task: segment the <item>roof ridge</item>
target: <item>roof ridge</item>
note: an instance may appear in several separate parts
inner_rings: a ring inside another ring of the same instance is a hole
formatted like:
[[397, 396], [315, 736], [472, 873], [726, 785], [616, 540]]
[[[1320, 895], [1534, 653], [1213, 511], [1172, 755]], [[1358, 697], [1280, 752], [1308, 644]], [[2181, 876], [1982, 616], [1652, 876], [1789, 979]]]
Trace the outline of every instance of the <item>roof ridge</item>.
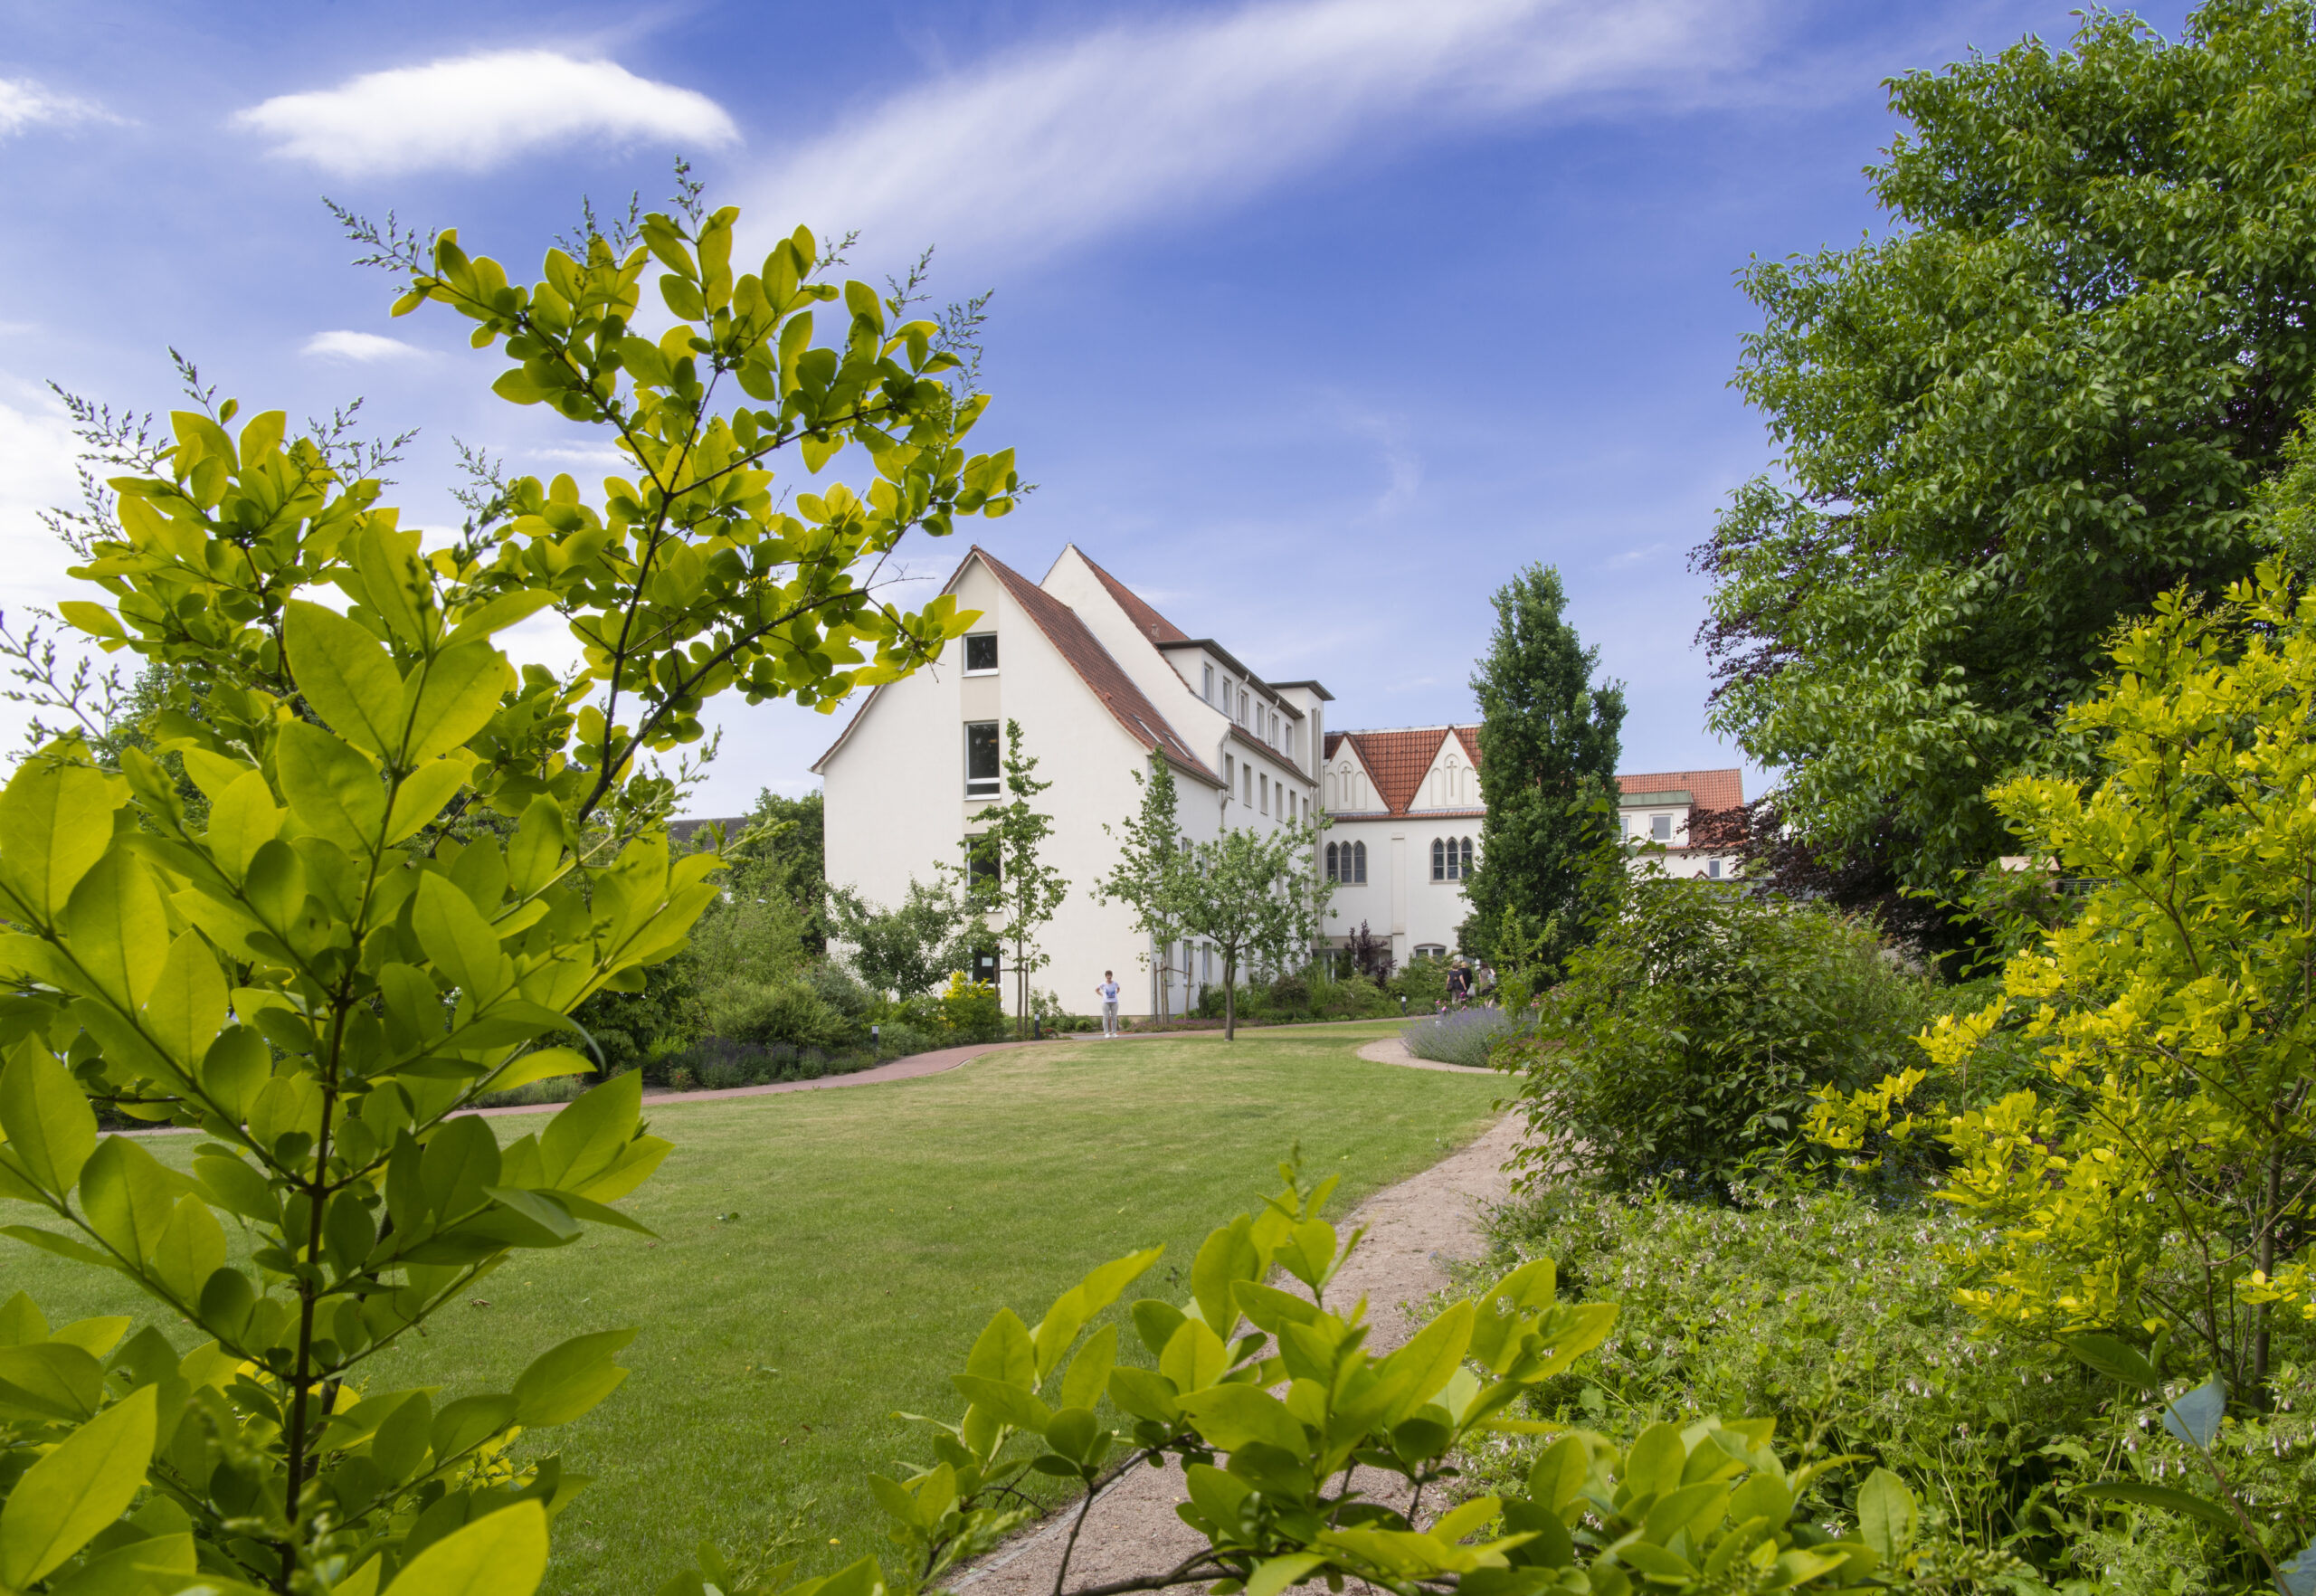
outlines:
[[[975, 550], [1004, 587], [1025, 610], [1081, 681], [1138, 743], [1219, 785], [1220, 780], [1147, 698], [1072, 607], [975, 546]], [[1077, 657], [1079, 648], [1087, 649], [1115, 679], [1109, 686], [1096, 681], [1089, 670], [1089, 660]], [[1075, 636], [1065, 636], [1058, 617], [1065, 617]]]
[[1134, 624], [1137, 632], [1147, 633], [1149, 641], [1157, 643], [1181, 643], [1193, 641], [1185, 632], [1154, 609], [1149, 603], [1106, 570], [1079, 546], [1072, 543], [1066, 545], [1066, 550], [1075, 550]]

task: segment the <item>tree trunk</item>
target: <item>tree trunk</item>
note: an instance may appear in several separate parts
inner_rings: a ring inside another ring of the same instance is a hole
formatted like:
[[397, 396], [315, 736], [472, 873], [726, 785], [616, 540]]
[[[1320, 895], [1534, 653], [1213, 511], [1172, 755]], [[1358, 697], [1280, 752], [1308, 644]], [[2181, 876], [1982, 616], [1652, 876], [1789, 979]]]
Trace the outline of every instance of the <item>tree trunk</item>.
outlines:
[[1235, 1040], [1235, 992], [1236, 961], [1234, 950], [1226, 949], [1224, 958], [1224, 981], [1226, 995], [1225, 1032], [1226, 1041]]

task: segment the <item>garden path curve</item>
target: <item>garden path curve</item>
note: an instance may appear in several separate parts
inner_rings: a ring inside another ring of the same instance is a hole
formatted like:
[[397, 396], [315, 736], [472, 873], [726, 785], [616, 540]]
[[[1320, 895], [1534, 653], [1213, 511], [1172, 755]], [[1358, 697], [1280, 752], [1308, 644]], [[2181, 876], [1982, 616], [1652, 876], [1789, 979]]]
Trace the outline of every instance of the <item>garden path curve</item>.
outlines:
[[[1476, 1258], [1483, 1249], [1482, 1211], [1509, 1195], [1509, 1177], [1504, 1167], [1520, 1144], [1523, 1116], [1513, 1114], [1440, 1164], [1372, 1196], [1339, 1225], [1344, 1232], [1363, 1224], [1370, 1231], [1329, 1290], [1368, 1298], [1372, 1332], [1366, 1346], [1378, 1354], [1404, 1344], [1422, 1321], [1416, 1316], [1426, 1298], [1450, 1284], [1447, 1263]], [[1096, 1499], [1069, 1561], [1069, 1588], [1084, 1588], [1133, 1579], [1174, 1567], [1205, 1544], [1173, 1511], [1187, 1496], [1178, 1465], [1161, 1469], [1135, 1468]], [[1069, 1531], [1069, 1515], [1046, 1521], [960, 1576], [952, 1588], [978, 1596], [1050, 1596]], [[1401, 1058], [1377, 1060], [1456, 1070], [1457, 1067]], [[1372, 1059], [1377, 1046], [1399, 1046], [1395, 1039], [1360, 1050]]]

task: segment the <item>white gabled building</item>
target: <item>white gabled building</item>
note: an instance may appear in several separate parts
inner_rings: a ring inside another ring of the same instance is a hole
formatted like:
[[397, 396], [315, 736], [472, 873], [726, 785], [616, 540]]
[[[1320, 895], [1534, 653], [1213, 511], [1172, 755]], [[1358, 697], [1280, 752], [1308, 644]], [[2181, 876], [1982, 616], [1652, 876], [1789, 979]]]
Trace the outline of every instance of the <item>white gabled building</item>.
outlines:
[[[825, 877], [884, 907], [899, 903], [911, 879], [932, 880], [939, 863], [963, 860], [982, 810], [1003, 800], [1001, 767], [1004, 721], [1015, 720], [1049, 789], [1038, 803], [1056, 821], [1049, 860], [1071, 888], [1040, 940], [1051, 961], [1033, 980], [1076, 1012], [1088, 1012], [1104, 970], [1116, 971], [1127, 1014], [1155, 1012], [1159, 963], [1168, 967], [1170, 1012], [1180, 1012], [1219, 972], [1209, 949], [1180, 946], [1158, 961], [1123, 903], [1096, 904], [1088, 888], [1113, 867], [1117, 844], [1107, 832], [1131, 820], [1141, 801], [1135, 776], [1155, 755], [1174, 771], [1182, 831], [1192, 841], [1210, 841], [1225, 827], [1274, 828], [1315, 818], [1325, 689], [1315, 682], [1266, 683], [1213, 640], [1191, 638], [1071, 545], [1036, 584], [974, 546], [943, 590], [982, 617], [938, 665], [873, 690], [813, 769], [825, 782]], [[1011, 986], [992, 961], [981, 969], [1011, 1000]]]
[[[1182, 834], [1208, 841], [1226, 828], [1309, 822], [1323, 809], [1331, 822], [1313, 867], [1336, 885], [1322, 942], [1341, 948], [1362, 923], [1391, 944], [1394, 963], [1454, 952], [1469, 909], [1462, 886], [1476, 861], [1482, 818], [1476, 725], [1332, 732], [1324, 724], [1332, 695], [1318, 681], [1266, 682], [1214, 640], [1191, 637], [1071, 545], [1035, 584], [975, 546], [943, 589], [981, 617], [937, 665], [873, 690], [813, 769], [825, 781], [825, 879], [886, 907], [901, 902], [909, 882], [964, 860], [982, 810], [1002, 800], [1003, 723], [1016, 720], [1049, 789], [1038, 801], [1056, 822], [1049, 860], [1071, 888], [1040, 941], [1051, 962], [1033, 980], [1075, 1012], [1089, 1012], [1103, 971], [1116, 972], [1127, 1014], [1154, 1013], [1163, 969], [1170, 1012], [1181, 1013], [1221, 971], [1210, 948], [1152, 949], [1124, 903], [1096, 904], [1089, 889], [1115, 862], [1114, 836], [1140, 806], [1136, 774], [1155, 755], [1173, 769]], [[1742, 803], [1740, 772], [1724, 770], [1619, 776], [1626, 835], [1666, 845], [1666, 868], [1677, 874], [1723, 876], [1729, 856], [1688, 844], [1690, 812]], [[979, 971], [1011, 1000], [1012, 985], [992, 957]]]
[[[1389, 938], [1394, 964], [1454, 953], [1471, 909], [1463, 885], [1477, 859], [1481, 822], [1486, 813], [1477, 781], [1481, 755], [1476, 724], [1327, 733], [1321, 798], [1331, 823], [1322, 848], [1322, 871], [1336, 884], [1325, 932], [1328, 945], [1344, 948], [1362, 925], [1378, 940]], [[1692, 845], [1688, 828], [1692, 813], [1742, 804], [1742, 771], [1725, 769], [1619, 775], [1619, 824], [1628, 842], [1662, 845], [1657, 862], [1670, 875], [1727, 879], [1735, 873], [1735, 856], [1727, 850]]]

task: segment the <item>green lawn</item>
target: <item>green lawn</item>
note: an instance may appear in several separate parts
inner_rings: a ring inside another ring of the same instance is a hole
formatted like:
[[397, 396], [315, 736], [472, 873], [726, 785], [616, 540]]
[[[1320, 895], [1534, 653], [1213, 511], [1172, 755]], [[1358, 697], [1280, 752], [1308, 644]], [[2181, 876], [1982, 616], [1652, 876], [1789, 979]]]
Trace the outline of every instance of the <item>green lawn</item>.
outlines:
[[[1348, 1200], [1419, 1171], [1483, 1129], [1501, 1082], [1364, 1062], [1354, 1050], [1391, 1025], [1252, 1031], [1228, 1046], [1214, 1032], [1108, 1044], [1094, 1040], [994, 1055], [940, 1077], [860, 1088], [653, 1107], [653, 1127], [678, 1149], [627, 1206], [660, 1240], [606, 1230], [561, 1252], [522, 1254], [418, 1342], [373, 1365], [372, 1389], [443, 1382], [453, 1397], [484, 1381], [502, 1390], [536, 1352], [584, 1329], [637, 1325], [623, 1389], [581, 1422], [539, 1437], [593, 1481], [558, 1522], [550, 1590], [594, 1596], [650, 1591], [705, 1535], [736, 1553], [757, 1548], [802, 1510], [811, 1528], [806, 1572], [887, 1546], [860, 1479], [924, 1456], [896, 1409], [953, 1416], [961, 1405], [944, 1381], [992, 1310], [1009, 1303], [1033, 1323], [1052, 1297], [1092, 1264], [1161, 1240], [1169, 1249], [1141, 1294], [1182, 1295], [1177, 1275], [1207, 1228], [1258, 1198], [1296, 1142], [1312, 1169], [1342, 1171]], [[6, 1288], [28, 1287], [55, 1320], [128, 1307], [100, 1277], [6, 1242]], [[522, 1116], [495, 1121], [506, 1140], [538, 1126]], [[190, 1137], [156, 1145], [176, 1160], [190, 1155]]]

